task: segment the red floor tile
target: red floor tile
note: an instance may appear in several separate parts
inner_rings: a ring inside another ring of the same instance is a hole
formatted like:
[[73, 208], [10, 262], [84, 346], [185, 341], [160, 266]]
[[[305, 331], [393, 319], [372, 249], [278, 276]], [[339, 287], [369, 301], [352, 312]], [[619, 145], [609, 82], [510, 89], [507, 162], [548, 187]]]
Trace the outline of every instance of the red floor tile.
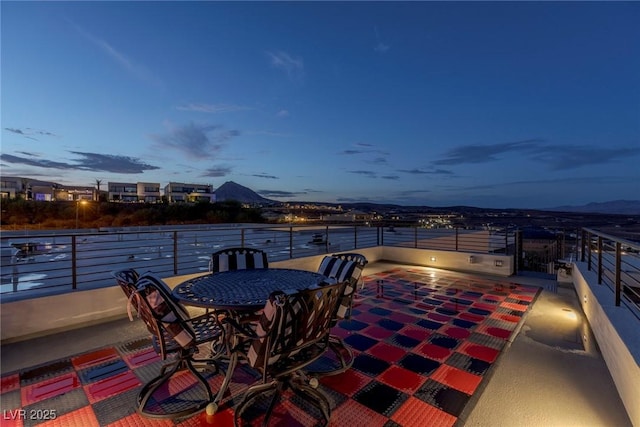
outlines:
[[18, 389], [20, 385], [20, 381], [19, 374], [10, 375], [3, 377], [0, 381], [0, 393], [4, 393]]
[[100, 427], [97, 419], [90, 405], [60, 416], [53, 420], [48, 421], [38, 425], [38, 427]]
[[372, 338], [380, 339], [385, 339], [395, 334], [395, 331], [394, 331], [377, 326], [371, 326], [362, 330], [361, 332], [366, 335]]
[[408, 326], [400, 331], [402, 334], [421, 341], [425, 341], [429, 337], [432, 335], [432, 332], [426, 329], [418, 327]]
[[93, 403], [114, 395], [122, 393], [141, 385], [140, 381], [131, 370], [123, 373], [116, 375], [89, 385], [85, 387], [85, 391], [90, 402]]
[[115, 348], [105, 348], [86, 354], [76, 357], [72, 358], [72, 363], [76, 369], [83, 369], [93, 365], [104, 363], [104, 362], [118, 358], [119, 356]]
[[429, 343], [425, 343], [417, 348], [418, 353], [427, 357], [430, 359], [438, 361], [443, 362], [452, 354], [452, 350], [436, 345]]
[[[137, 413], [134, 413], [115, 422], [109, 424], [105, 427], [170, 427], [175, 424], [169, 420], [155, 419], [144, 417]], [[204, 424], [178, 424], [184, 426], [206, 425]], [[225, 424], [217, 424], [221, 426]]]
[[331, 388], [350, 397], [371, 381], [372, 379], [352, 369], [351, 369], [341, 374], [337, 375], [328, 376], [321, 378], [321, 383], [326, 386]]
[[463, 340], [469, 337], [471, 333], [469, 330], [463, 328], [455, 327], [447, 327], [449, 328], [444, 328], [443, 332], [444, 334], [454, 338]]
[[414, 397], [410, 397], [391, 417], [392, 420], [405, 427], [450, 427], [454, 425], [457, 420], [457, 418], [449, 414]]
[[524, 305], [520, 304], [504, 302], [500, 304], [501, 307], [506, 308], [510, 310], [513, 310], [523, 312], [527, 310], [528, 309], [528, 305]]
[[470, 395], [472, 395], [482, 380], [482, 376], [475, 375], [448, 365], [442, 364], [430, 377], [430, 378], [444, 384]]
[[393, 363], [400, 359], [400, 358], [406, 354], [406, 350], [383, 342], [377, 343], [366, 352], [382, 360]]
[[411, 371], [401, 367], [393, 365], [377, 378], [377, 380], [404, 392], [410, 394], [414, 393], [426, 380], [426, 378]]
[[157, 353], [152, 347], [148, 349], [131, 355], [126, 356], [125, 359], [128, 365], [132, 368], [137, 368], [144, 365], [160, 360], [160, 357]]
[[459, 352], [478, 359], [491, 363], [495, 361], [500, 352], [500, 351], [492, 348], [476, 344], [465, 342], [456, 350]]
[[384, 416], [353, 400], [348, 400], [333, 411], [332, 412], [330, 424], [331, 427], [382, 427], [387, 423], [388, 419]]
[[22, 404], [25, 406], [46, 399], [66, 393], [76, 388], [80, 387], [80, 382], [75, 372], [72, 372], [31, 385], [25, 387], [21, 389]]

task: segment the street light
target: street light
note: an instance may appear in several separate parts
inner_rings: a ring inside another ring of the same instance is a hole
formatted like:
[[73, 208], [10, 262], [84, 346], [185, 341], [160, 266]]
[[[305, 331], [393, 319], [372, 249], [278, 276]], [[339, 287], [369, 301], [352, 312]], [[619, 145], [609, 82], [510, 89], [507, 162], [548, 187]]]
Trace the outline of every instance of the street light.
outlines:
[[77, 200], [76, 207], [76, 225], [75, 227], [77, 231], [79, 224], [79, 208], [80, 204], [85, 205], [87, 202], [84, 200]]

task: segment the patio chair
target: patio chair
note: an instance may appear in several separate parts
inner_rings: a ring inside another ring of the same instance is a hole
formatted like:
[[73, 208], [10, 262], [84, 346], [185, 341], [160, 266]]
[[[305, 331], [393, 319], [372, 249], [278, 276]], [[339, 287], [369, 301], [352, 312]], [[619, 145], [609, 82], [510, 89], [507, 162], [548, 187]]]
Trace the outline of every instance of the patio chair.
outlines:
[[[215, 359], [196, 359], [200, 344], [210, 344], [223, 339], [224, 332], [216, 316], [209, 313], [190, 318], [184, 308], [173, 297], [169, 288], [162, 280], [150, 273], [146, 273], [139, 277], [136, 290], [133, 296], [137, 306], [139, 315], [146, 325], [152, 336], [153, 347], [165, 363], [161, 369], [160, 374], [145, 384], [137, 396], [137, 409], [140, 414], [153, 418], [182, 418], [196, 413], [213, 404], [214, 395], [206, 379], [199, 370], [211, 370], [216, 373], [218, 369]], [[167, 384], [173, 376], [187, 369], [205, 389], [204, 397], [194, 399], [192, 390], [187, 391], [188, 398], [183, 397], [184, 392], [178, 397], [170, 396], [172, 388]]]
[[259, 249], [239, 247], [229, 248], [218, 251], [212, 254], [209, 266], [209, 271], [214, 273], [232, 270], [268, 268], [268, 261], [266, 252]]
[[[354, 296], [358, 285], [362, 279], [362, 273], [368, 261], [363, 255], [356, 253], [342, 253], [324, 257], [318, 269], [319, 273], [338, 282], [346, 281], [345, 289], [332, 321], [331, 327], [335, 326], [340, 320], [350, 319], [352, 310]], [[322, 375], [334, 375], [343, 372], [351, 367], [354, 359], [352, 350], [344, 342], [341, 337], [331, 334], [328, 337], [328, 348], [333, 352], [335, 357], [326, 357], [308, 368], [309, 374]]]
[[136, 291], [137, 287], [137, 282], [140, 276], [138, 272], [135, 269], [130, 268], [122, 270], [116, 271], [111, 273], [127, 298], [130, 298], [132, 294]]
[[234, 424], [237, 425], [245, 409], [257, 399], [270, 391], [274, 392], [264, 416], [263, 426], [266, 426], [277, 402], [284, 391], [288, 389], [318, 408], [324, 417], [324, 426], [330, 422], [331, 410], [327, 397], [317, 389], [318, 381], [307, 377], [302, 370], [321, 356], [325, 350], [331, 322], [346, 282], [340, 282], [289, 293], [279, 291], [272, 293], [264, 308], [261, 316], [252, 329], [245, 325], [233, 324], [240, 334], [245, 334], [250, 343], [246, 357], [250, 366], [257, 370], [262, 377], [257, 383], [249, 387], [241, 401], [235, 409]]

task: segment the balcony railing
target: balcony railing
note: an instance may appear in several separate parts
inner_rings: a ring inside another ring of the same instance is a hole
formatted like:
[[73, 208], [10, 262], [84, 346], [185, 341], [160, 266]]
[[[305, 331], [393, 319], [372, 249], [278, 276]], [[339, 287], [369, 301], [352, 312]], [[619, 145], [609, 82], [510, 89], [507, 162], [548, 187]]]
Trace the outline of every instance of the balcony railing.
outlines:
[[629, 241], [585, 227], [582, 231], [581, 248], [581, 261], [586, 262], [589, 270], [597, 273], [597, 284], [608, 286], [614, 291], [616, 307], [625, 304], [640, 320], [640, 244]]
[[393, 246], [463, 252], [501, 254], [507, 255], [517, 253], [514, 247], [516, 240], [514, 231], [373, 227], [353, 225], [311, 226], [251, 225], [160, 227], [142, 227], [71, 233], [55, 231], [30, 234], [23, 232], [4, 232], [0, 238], [2, 243], [1, 284], [2, 301], [6, 301], [56, 293], [113, 286], [112, 271], [119, 268], [130, 267], [142, 271], [151, 270], [160, 275], [169, 276], [207, 271], [211, 253], [226, 247], [243, 246], [254, 247], [267, 251], [270, 262], [330, 253], [382, 246]]

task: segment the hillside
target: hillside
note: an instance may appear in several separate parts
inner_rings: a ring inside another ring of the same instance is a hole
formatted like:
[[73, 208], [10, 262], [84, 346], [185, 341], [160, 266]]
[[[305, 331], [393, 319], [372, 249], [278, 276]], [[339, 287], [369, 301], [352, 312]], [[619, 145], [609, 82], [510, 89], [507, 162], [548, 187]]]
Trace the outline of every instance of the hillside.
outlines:
[[551, 211], [565, 212], [586, 213], [617, 214], [620, 215], [640, 215], [640, 200], [619, 200], [615, 201], [603, 202], [597, 203], [595, 202], [580, 206], [563, 206], [547, 209], [544, 210]]
[[227, 181], [215, 190], [216, 197], [216, 201], [219, 202], [233, 200], [243, 203], [255, 204], [257, 203], [264, 204], [277, 203], [275, 201], [262, 197], [250, 189], [232, 181]]

